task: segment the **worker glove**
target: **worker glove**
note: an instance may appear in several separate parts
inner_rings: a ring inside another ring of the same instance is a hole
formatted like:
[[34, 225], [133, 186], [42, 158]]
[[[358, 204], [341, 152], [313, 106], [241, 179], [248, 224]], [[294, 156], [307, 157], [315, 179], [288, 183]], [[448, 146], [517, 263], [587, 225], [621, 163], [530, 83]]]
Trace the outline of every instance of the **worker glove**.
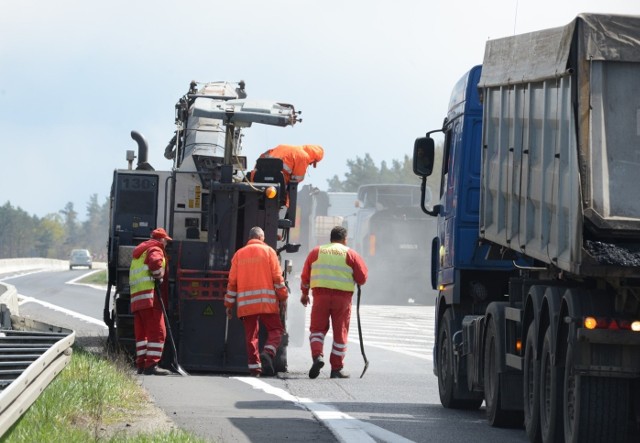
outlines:
[[165, 271], [166, 270], [162, 267], [160, 267], [160, 268], [156, 270], [151, 272], [154, 279], [159, 280], [161, 281], [164, 275]]
[[226, 314], [228, 319], [232, 319], [233, 317], [232, 309], [230, 308], [226, 308]]
[[300, 303], [301, 301], [302, 305], [306, 307], [310, 303], [310, 299], [308, 294], [302, 294], [302, 295], [300, 299]]
[[285, 301], [288, 297], [288, 291], [286, 287], [284, 287], [276, 289], [276, 293], [278, 297], [278, 300], [283, 301]]

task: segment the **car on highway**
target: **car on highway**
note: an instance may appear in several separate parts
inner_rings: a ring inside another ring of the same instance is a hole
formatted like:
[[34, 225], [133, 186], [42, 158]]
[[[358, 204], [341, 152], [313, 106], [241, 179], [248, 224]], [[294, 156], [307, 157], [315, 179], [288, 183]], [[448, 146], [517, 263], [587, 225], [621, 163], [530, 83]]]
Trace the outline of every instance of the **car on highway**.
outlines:
[[75, 267], [87, 267], [88, 269], [92, 269], [92, 257], [88, 249], [75, 249], [71, 251], [69, 262], [69, 269], [71, 270]]

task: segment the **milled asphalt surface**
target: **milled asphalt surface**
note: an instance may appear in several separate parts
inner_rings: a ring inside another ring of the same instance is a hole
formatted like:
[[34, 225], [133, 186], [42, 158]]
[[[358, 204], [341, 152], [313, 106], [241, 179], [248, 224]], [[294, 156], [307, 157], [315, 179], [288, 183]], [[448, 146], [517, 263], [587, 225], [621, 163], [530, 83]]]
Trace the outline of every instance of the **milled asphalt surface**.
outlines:
[[[333, 442], [338, 441], [330, 430], [317, 421], [311, 412], [293, 402], [283, 400], [230, 376], [192, 375], [185, 377], [178, 375], [167, 376], [139, 376], [141, 384], [152, 396], [157, 406], [164, 410], [168, 417], [181, 428], [191, 432], [209, 441], [230, 442]], [[268, 383], [268, 378], [258, 379]]]

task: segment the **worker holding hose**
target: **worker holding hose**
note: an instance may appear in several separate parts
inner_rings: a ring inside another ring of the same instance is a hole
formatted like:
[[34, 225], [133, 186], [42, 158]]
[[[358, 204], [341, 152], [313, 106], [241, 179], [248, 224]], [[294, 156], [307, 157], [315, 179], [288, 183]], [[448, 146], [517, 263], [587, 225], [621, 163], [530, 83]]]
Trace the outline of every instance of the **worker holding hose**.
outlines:
[[331, 370], [330, 378], [348, 378], [349, 376], [343, 369], [346, 354], [353, 292], [355, 284], [362, 285], [366, 282], [368, 270], [361, 256], [354, 250], [346, 246], [347, 230], [343, 227], [337, 226], [332, 229], [330, 236], [330, 243], [314, 248], [307, 257], [301, 275], [301, 302], [305, 307], [310, 303], [309, 290], [313, 290], [313, 299], [309, 338], [313, 363], [308, 376], [313, 379], [317, 378], [325, 363], [323, 355], [324, 341], [331, 322], [333, 333], [333, 342], [330, 357]]
[[[134, 316], [134, 332], [136, 343], [136, 364], [138, 374], [151, 375], [169, 375], [169, 371], [158, 367], [163, 352], [166, 335], [166, 327], [163, 314], [162, 307], [155, 295], [156, 280], [162, 281], [167, 269], [167, 262], [165, 248], [168, 242], [172, 240], [163, 228], [158, 228], [151, 232], [151, 239], [140, 244], [134, 249], [129, 274], [130, 294], [131, 298], [130, 309]], [[157, 293], [158, 298], [163, 295]]]

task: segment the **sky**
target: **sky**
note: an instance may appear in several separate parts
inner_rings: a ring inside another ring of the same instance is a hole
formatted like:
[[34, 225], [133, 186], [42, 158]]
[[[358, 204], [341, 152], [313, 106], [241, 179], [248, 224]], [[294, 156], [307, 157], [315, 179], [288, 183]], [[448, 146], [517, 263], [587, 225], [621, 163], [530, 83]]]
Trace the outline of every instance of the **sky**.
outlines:
[[40, 218], [62, 210], [70, 201], [82, 220], [91, 195], [97, 195], [99, 204], [108, 198], [114, 169], [127, 168], [126, 150], [138, 150], [129, 133], [134, 129], [144, 135], [149, 145], [149, 161], [156, 170], [169, 170], [173, 164], [162, 155], [174, 129], [174, 105], [187, 92], [190, 81], [245, 81], [248, 98], [291, 103], [301, 112], [302, 122], [292, 127], [279, 128], [256, 125], [245, 131], [242, 153], [251, 167], [260, 153], [279, 144], [321, 144], [326, 156], [316, 169], [310, 168], [304, 182], [326, 190], [328, 179], [348, 173], [347, 162], [369, 154], [377, 165], [411, 156], [414, 139], [442, 126], [452, 86], [467, 70], [482, 62], [486, 40], [568, 24], [581, 11], [639, 15], [640, 5], [636, 0], [483, 0], [434, 1], [418, 0], [184, 0], [111, 0], [105, 3], [82, 0], [19, 0], [0, 0], [0, 206], [8, 203]]

